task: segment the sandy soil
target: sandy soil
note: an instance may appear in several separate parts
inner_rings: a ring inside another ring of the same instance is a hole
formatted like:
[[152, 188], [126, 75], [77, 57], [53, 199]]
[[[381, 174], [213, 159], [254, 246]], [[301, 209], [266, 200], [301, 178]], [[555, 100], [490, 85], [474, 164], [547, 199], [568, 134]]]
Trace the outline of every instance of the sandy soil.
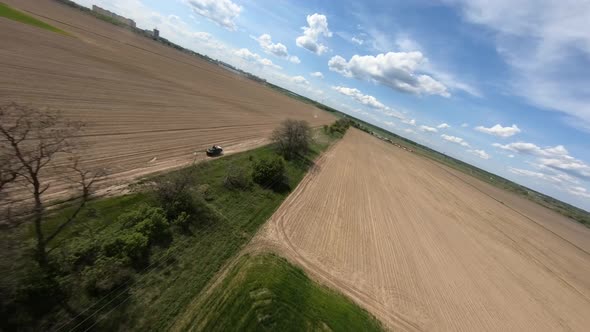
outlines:
[[[81, 138], [88, 145], [83, 154], [87, 164], [97, 167], [107, 166], [112, 173], [110, 184], [119, 184], [141, 175], [174, 167], [193, 160], [195, 150], [202, 154], [206, 147], [217, 143], [230, 151], [240, 151], [264, 144], [273, 129], [285, 118], [305, 119], [315, 127], [335, 120], [327, 113], [283, 95], [208, 62], [180, 52], [49, 0], [7, 0], [8, 5], [39, 14], [39, 18], [69, 33], [74, 37], [65, 36], [9, 20], [0, 17], [0, 103], [13, 101], [62, 110], [66, 116], [87, 122], [88, 126]], [[54, 192], [64, 188], [53, 187]]]
[[526, 204], [517, 197], [496, 192], [485, 184], [356, 130], [351, 130], [342, 141], [322, 157], [314, 172], [310, 173], [274, 215], [254, 241], [253, 247], [273, 249], [301, 265], [318, 280], [347, 294], [394, 330], [486, 331], [587, 331], [590, 326], [590, 256], [588, 252], [590, 230], [539, 206]]

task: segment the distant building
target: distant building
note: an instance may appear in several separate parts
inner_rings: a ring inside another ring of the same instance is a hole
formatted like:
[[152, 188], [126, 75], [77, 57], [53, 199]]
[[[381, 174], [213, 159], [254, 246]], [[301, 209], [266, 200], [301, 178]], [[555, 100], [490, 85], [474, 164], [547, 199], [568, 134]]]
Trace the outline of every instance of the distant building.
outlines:
[[116, 20], [116, 21], [134, 28], [136, 27], [136, 23], [132, 20], [107, 10], [95, 5], [92, 6], [92, 11], [99, 14], [113, 19]]
[[144, 33], [151, 38], [155, 40], [159, 40], [160, 39], [159, 30], [156, 28], [152, 29], [154, 30], [143, 30]]

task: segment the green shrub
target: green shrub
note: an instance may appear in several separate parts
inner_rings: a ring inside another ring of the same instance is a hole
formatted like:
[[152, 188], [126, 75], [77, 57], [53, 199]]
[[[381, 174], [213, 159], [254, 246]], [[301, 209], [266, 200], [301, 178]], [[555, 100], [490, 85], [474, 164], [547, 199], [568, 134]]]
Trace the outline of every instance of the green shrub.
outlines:
[[308, 151], [312, 140], [312, 135], [310, 126], [306, 121], [287, 119], [277, 128], [273, 131], [271, 139], [275, 144], [280, 154], [284, 156], [288, 160], [298, 155], [302, 155]]
[[150, 244], [157, 243], [170, 238], [170, 225], [165, 215], [164, 214], [163, 210], [159, 209], [157, 210], [161, 210], [158, 214], [154, 214], [149, 218], [145, 219], [140, 222], [135, 226], [135, 230], [140, 233], [147, 237]]
[[337, 133], [342, 135], [345, 134], [348, 129], [352, 124], [351, 120], [345, 118], [341, 118], [333, 123], [333, 124], [329, 126], [329, 133], [332, 134]]
[[286, 175], [286, 168], [284, 159], [278, 156], [273, 158], [261, 159], [255, 162], [252, 174], [252, 178], [254, 181], [262, 186], [267, 186], [271, 187], [276, 184], [284, 182]]
[[26, 276], [18, 288], [16, 294], [16, 302], [25, 307], [28, 312], [32, 315], [38, 317], [45, 315], [53, 310], [63, 301], [67, 298], [66, 294], [60, 289], [62, 289], [54, 277], [48, 274], [36, 267], [28, 271]]
[[127, 258], [131, 261], [137, 263], [142, 263], [146, 261], [149, 247], [149, 241], [148, 237], [141, 233], [137, 232], [126, 232], [122, 234], [104, 244], [103, 249], [104, 255], [108, 257], [117, 257], [123, 259]]
[[132, 279], [133, 272], [128, 266], [127, 268], [128, 263], [125, 259], [121, 259], [116, 257], [110, 257], [100, 256], [93, 266], [86, 267], [82, 273], [82, 283], [87, 292], [91, 295], [98, 296], [106, 293], [126, 283]]
[[190, 189], [196, 185], [194, 174], [196, 168], [193, 166], [166, 175], [157, 177], [154, 181], [153, 190], [156, 199], [158, 203], [166, 212], [168, 218], [171, 219], [175, 218], [182, 212], [187, 212], [192, 200], [191, 190]]
[[90, 234], [83, 234], [82, 236], [74, 238], [69, 244], [66, 250], [67, 253], [65, 257], [65, 264], [75, 270], [87, 265], [92, 265], [100, 251], [100, 247], [94, 240], [87, 238]]
[[182, 212], [179, 216], [172, 221], [172, 225], [176, 226], [185, 231], [189, 230], [191, 224], [191, 220], [190, 216], [186, 212]]
[[244, 190], [250, 188], [251, 184], [251, 180], [245, 168], [233, 165], [230, 165], [227, 169], [225, 177], [223, 183], [225, 187], [229, 189], [233, 189]]
[[158, 242], [169, 239], [171, 235], [169, 230], [170, 226], [166, 214], [162, 208], [151, 207], [146, 205], [144, 205], [135, 210], [124, 214], [119, 217], [120, 222], [127, 228], [132, 229], [144, 235], [148, 240], [149, 244], [157, 243]]

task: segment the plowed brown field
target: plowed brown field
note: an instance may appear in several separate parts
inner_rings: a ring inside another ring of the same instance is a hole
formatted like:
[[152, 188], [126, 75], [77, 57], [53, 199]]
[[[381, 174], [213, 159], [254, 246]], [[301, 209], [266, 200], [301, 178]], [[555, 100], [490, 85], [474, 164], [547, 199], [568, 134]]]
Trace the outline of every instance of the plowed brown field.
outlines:
[[201, 157], [206, 146], [219, 143], [230, 152], [254, 147], [263, 144], [273, 129], [285, 118], [305, 119], [315, 126], [332, 122], [334, 118], [329, 114], [311, 106], [295, 100], [208, 62], [183, 53], [50, 0], [10, 0], [5, 2], [21, 10], [27, 10], [44, 16], [38, 18], [71, 34], [69, 37], [0, 17], [0, 104], [13, 101], [62, 110], [66, 116], [88, 122], [88, 126], [83, 135], [83, 140], [91, 145], [84, 151], [85, 161], [93, 166], [108, 166], [112, 172], [111, 179], [123, 182], [143, 174], [181, 165], [193, 159], [193, 152], [198, 151]]
[[356, 130], [352, 130], [319, 161], [317, 166], [274, 215], [253, 244], [274, 249], [300, 264], [320, 281], [344, 292], [395, 330], [488, 331], [589, 331], [590, 324], [590, 230], [542, 207], [531, 204], [511, 194], [496, 192], [489, 186]]

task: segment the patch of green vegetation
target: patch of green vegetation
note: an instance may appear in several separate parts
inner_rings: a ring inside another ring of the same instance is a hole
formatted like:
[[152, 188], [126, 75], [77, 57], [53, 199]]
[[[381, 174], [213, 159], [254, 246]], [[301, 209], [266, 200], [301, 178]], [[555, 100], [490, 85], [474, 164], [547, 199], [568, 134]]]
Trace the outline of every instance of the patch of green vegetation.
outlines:
[[242, 256], [223, 281], [210, 295], [197, 310], [192, 311], [194, 318], [183, 330], [216, 331], [383, 331], [382, 326], [375, 318], [343, 296], [310, 280], [302, 270], [292, 265], [284, 259], [272, 254], [253, 255]]
[[328, 134], [332, 137], [334, 137], [338, 138], [343, 137], [346, 132], [349, 128], [354, 122], [351, 120], [347, 118], [340, 118], [332, 124], [330, 125], [324, 125], [323, 127], [324, 133]]
[[[50, 259], [55, 271], [51, 278], [45, 278], [37, 272], [30, 253], [35, 241], [29, 223], [11, 232], [2, 232], [0, 241], [12, 250], [1, 253], [0, 268], [11, 273], [0, 277], [0, 319], [2, 328], [8, 330], [26, 326], [33, 330], [51, 330], [61, 327], [65, 330], [84, 330], [91, 327], [97, 330], [168, 330], [174, 320], [211, 280], [226, 262], [242, 248], [303, 178], [317, 156], [336, 139], [316, 130], [314, 141], [305, 155], [284, 162], [284, 176], [279, 187], [269, 183], [258, 184], [249, 179], [244, 186], [227, 185], [227, 177], [237, 169], [250, 178], [257, 161], [276, 158], [278, 151], [271, 145], [198, 164], [187, 169], [144, 180], [146, 186], [162, 177], [186, 176], [187, 190], [176, 196], [157, 195], [158, 188], [123, 196], [98, 199], [90, 202], [73, 225], [58, 236], [51, 244]], [[53, 213], [43, 225], [48, 230], [55, 228], [71, 209], [67, 207]], [[60, 299], [40, 308], [33, 304], [44, 298]]]
[[65, 35], [69, 35], [64, 31], [48, 24], [33, 17], [15, 9], [5, 4], [0, 2], [0, 17], [4, 17], [15, 21], [34, 26], [54, 32], [59, 33]]

